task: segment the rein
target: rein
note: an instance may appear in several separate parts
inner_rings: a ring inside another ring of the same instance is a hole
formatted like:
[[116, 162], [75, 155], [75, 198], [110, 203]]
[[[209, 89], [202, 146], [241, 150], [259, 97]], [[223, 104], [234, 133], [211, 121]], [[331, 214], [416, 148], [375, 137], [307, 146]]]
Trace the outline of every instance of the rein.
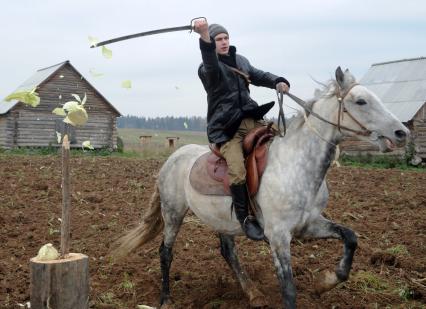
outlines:
[[[278, 124], [278, 130], [280, 137], [283, 137], [286, 133], [286, 123], [283, 106], [283, 93], [277, 91], [277, 96], [279, 104]], [[280, 128], [280, 123], [281, 123], [283, 127], [283, 132]]]
[[[340, 87], [337, 95], [337, 99], [339, 103], [338, 116], [338, 120], [337, 124], [326, 119], [314, 112], [311, 108], [307, 106], [307, 103], [303, 100], [292, 94], [288, 92], [285, 94], [288, 96], [305, 110], [307, 111], [315, 117], [321, 120], [338, 128], [340, 133], [342, 129], [362, 136], [368, 136], [373, 132], [369, 130], [356, 119], [346, 108], [344, 104], [344, 99], [348, 94], [352, 88], [359, 84], [355, 83], [341, 96]], [[355, 130], [342, 125], [341, 124], [341, 120], [342, 119], [345, 112], [355, 123], [359, 125], [362, 130]], [[282, 101], [280, 101], [280, 112], [281, 114]], [[279, 125], [280, 113], [278, 119], [278, 123]]]

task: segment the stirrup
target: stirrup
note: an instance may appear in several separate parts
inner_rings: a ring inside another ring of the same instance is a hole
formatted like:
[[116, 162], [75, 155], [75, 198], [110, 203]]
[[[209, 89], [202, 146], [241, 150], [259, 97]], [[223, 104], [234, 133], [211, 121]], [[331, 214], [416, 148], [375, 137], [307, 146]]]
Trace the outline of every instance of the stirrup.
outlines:
[[244, 219], [243, 224], [244, 225], [245, 225], [247, 220], [252, 221], [257, 221], [257, 218], [255, 216], [251, 215], [246, 215], [248, 216]]

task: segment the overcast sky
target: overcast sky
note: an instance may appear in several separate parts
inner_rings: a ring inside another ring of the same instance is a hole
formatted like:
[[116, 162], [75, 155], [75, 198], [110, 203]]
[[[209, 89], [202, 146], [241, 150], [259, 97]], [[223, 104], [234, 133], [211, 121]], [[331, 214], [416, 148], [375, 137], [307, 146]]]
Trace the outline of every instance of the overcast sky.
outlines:
[[[291, 92], [303, 98], [310, 98], [317, 86], [311, 77], [323, 82], [333, 77], [336, 67], [349, 68], [357, 78], [361, 78], [373, 63], [426, 56], [426, 0], [389, 1], [381, 0], [302, 0], [222, 1], [122, 0], [118, 1], [78, 0], [69, 1], [39, 0], [14, 0], [2, 2], [0, 33], [1, 44], [0, 71], [0, 98], [4, 98], [38, 69], [68, 60], [124, 115], [128, 114], [148, 117], [165, 116], [205, 116], [207, 110], [205, 93], [197, 74], [198, 65], [201, 61], [197, 34], [184, 31], [134, 39], [109, 45], [113, 53], [112, 59], [103, 58], [100, 48], [90, 50], [88, 36], [97, 37], [100, 41], [120, 36], [160, 28], [187, 25], [193, 17], [204, 16], [212, 23], [220, 23], [229, 30], [231, 45], [237, 46], [237, 52], [247, 57], [255, 67], [287, 78], [291, 84]], [[277, 99], [273, 90], [251, 86], [252, 96], [259, 104]], [[132, 80], [132, 89], [121, 88], [122, 80]], [[102, 77], [92, 77], [90, 70], [103, 73]], [[278, 110], [276, 106], [267, 116], [276, 116]], [[293, 111], [286, 107], [286, 115]], [[286, 102], [293, 106], [287, 97]]]

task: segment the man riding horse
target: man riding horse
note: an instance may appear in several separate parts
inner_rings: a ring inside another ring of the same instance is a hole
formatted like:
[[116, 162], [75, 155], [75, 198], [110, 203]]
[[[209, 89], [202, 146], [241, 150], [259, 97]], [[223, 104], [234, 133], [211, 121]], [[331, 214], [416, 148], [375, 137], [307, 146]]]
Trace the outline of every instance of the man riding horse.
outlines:
[[[335, 155], [337, 145], [346, 137], [354, 137], [377, 146], [381, 152], [391, 151], [395, 147], [404, 147], [409, 139], [409, 130], [393, 115], [373, 92], [357, 82], [349, 70], [343, 71], [339, 65], [335, 72], [335, 78], [324, 85], [324, 89], [308, 104], [303, 104], [310, 113], [300, 114], [293, 120], [285, 138], [274, 138], [269, 149], [268, 164], [264, 170], [262, 181], [253, 197], [262, 208], [256, 215], [258, 222], [248, 216], [247, 203], [248, 197], [245, 185], [245, 170], [241, 144], [242, 137], [247, 134], [244, 145], [245, 149], [252, 136], [247, 131], [260, 125], [260, 120], [274, 103], [258, 106], [249, 96], [248, 83], [272, 88], [296, 98], [288, 92], [289, 86], [287, 81], [272, 74], [260, 71], [251, 66], [247, 59], [235, 53], [235, 48], [229, 46], [229, 38], [226, 29], [219, 25], [208, 26], [207, 22], [198, 20], [195, 24], [195, 31], [201, 35], [200, 44], [203, 61], [198, 72], [208, 95], [208, 136], [211, 143], [219, 144], [222, 155], [228, 160], [232, 199], [221, 190], [206, 192], [198, 189], [215, 186], [208, 171], [211, 164], [202, 170], [197, 164], [203, 157], [210, 156], [208, 148], [202, 145], [185, 145], [174, 152], [161, 167], [149, 205], [140, 224], [116, 242], [112, 254], [115, 258], [127, 256], [131, 251], [154, 239], [159, 233], [163, 233], [163, 239], [159, 249], [161, 270], [161, 286], [160, 303], [162, 309], [172, 308], [173, 304], [170, 291], [170, 273], [173, 256], [173, 248], [180, 228], [189, 209], [205, 224], [217, 232], [220, 240], [220, 252], [235, 274], [252, 307], [264, 307], [268, 305], [266, 297], [256, 286], [240, 263], [235, 245], [235, 236], [241, 235], [240, 225], [247, 236], [253, 239], [267, 238], [274, 264], [284, 307], [290, 309], [296, 308], [296, 285], [293, 277], [291, 247], [292, 239], [340, 239], [343, 243], [343, 253], [334, 271], [325, 270], [319, 273], [314, 283], [315, 291], [322, 294], [349, 278], [358, 239], [354, 231], [323, 216], [329, 197], [326, 176]], [[200, 170], [204, 172], [200, 187], [195, 187], [191, 179]], [[237, 219], [228, 210], [232, 200], [236, 211]], [[224, 182], [212, 178], [224, 189]], [[253, 172], [252, 165], [248, 165], [248, 176]]]
[[258, 69], [252, 66], [246, 58], [236, 53], [236, 48], [229, 45], [229, 35], [227, 30], [219, 24], [208, 25], [207, 20], [197, 20], [194, 25], [194, 31], [200, 34], [200, 48], [203, 61], [198, 70], [199, 76], [207, 93], [208, 108], [207, 119], [207, 133], [209, 142], [215, 144], [226, 161], [228, 166], [228, 174], [233, 204], [237, 218], [246, 236], [253, 240], [264, 240], [263, 231], [254, 216], [250, 216], [248, 211], [249, 199], [246, 186], [246, 171], [242, 143], [243, 139], [249, 131], [265, 124], [260, 121], [263, 117], [272, 107], [274, 102], [260, 106], [250, 97], [249, 88], [250, 83], [257, 86], [267, 87], [282, 92], [287, 92], [290, 86], [289, 82], [284, 78]]

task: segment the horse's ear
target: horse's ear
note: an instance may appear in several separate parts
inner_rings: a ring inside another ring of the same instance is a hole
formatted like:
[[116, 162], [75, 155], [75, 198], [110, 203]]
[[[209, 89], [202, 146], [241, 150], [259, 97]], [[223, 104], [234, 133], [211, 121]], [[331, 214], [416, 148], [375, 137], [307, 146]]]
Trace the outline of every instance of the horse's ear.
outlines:
[[337, 81], [341, 88], [342, 86], [342, 89], [344, 85], [345, 75], [340, 66], [338, 66], [335, 72], [336, 81]]
[[343, 72], [340, 66], [336, 69], [336, 70], [335, 74], [337, 83], [338, 83], [342, 90], [343, 89], [344, 90], [351, 86], [352, 84], [356, 82], [356, 80], [349, 70], [350, 69], [347, 69]]

